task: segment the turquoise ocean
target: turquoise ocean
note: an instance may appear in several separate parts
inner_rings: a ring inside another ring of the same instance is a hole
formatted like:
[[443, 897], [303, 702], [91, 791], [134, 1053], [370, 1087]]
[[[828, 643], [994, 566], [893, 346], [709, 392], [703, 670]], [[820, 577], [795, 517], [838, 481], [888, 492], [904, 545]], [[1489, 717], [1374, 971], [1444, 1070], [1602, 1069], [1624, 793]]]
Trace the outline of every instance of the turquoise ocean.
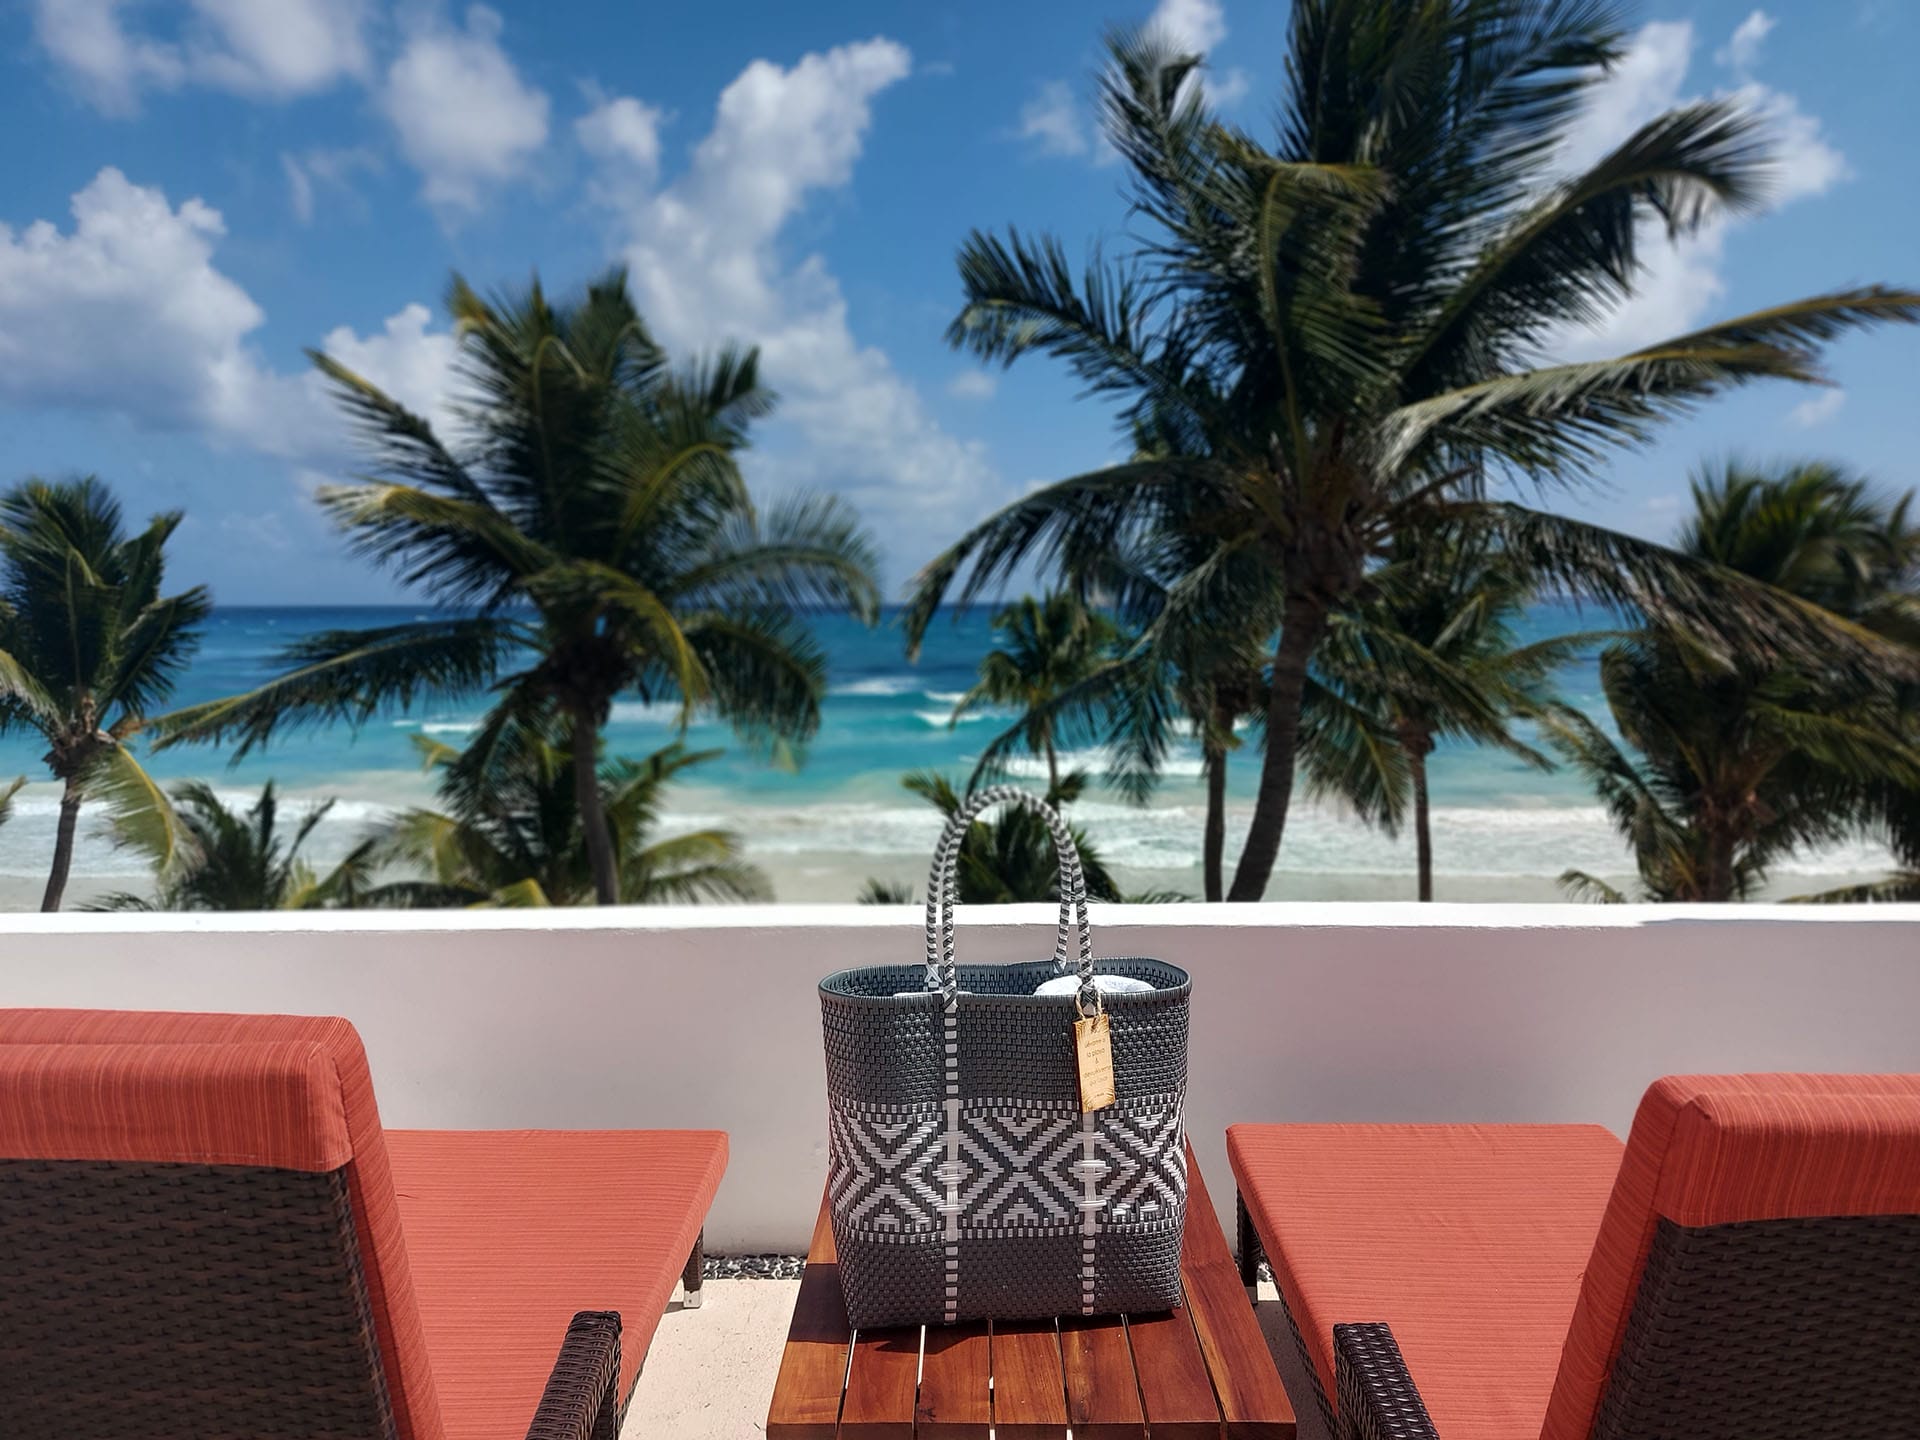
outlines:
[[[814, 629], [831, 659], [821, 730], [790, 769], [776, 765], [716, 724], [694, 724], [684, 738], [693, 747], [725, 751], [671, 792], [672, 827], [730, 826], [772, 875], [780, 899], [851, 899], [863, 874], [918, 875], [939, 831], [939, 816], [899, 786], [902, 773], [931, 767], [963, 782], [985, 742], [1013, 717], [978, 711], [953, 726], [950, 713], [992, 641], [986, 608], [936, 622], [916, 663], [908, 662], [896, 614], [870, 629], [839, 616], [815, 617]], [[1552, 898], [1552, 878], [1571, 865], [1616, 877], [1629, 871], [1627, 856], [1589, 790], [1568, 770], [1542, 771], [1497, 748], [1448, 745], [1431, 762], [1437, 874], [1459, 880], [1460, 898]], [[299, 805], [334, 800], [312, 843], [316, 860], [338, 856], [393, 808], [432, 802], [413, 737], [424, 734], [457, 745], [480, 722], [484, 695], [346, 727], [298, 732], [233, 766], [221, 750], [188, 747], [144, 757], [160, 778], [206, 778], [234, 805], [248, 802], [269, 778]], [[1074, 815], [1132, 888], [1196, 890], [1203, 799], [1198, 753], [1189, 747], [1175, 754], [1151, 807], [1133, 808], [1096, 783]], [[1296, 804], [1274, 893], [1305, 897], [1366, 898], [1411, 894], [1412, 837], [1388, 838], [1330, 807]], [[422, 615], [417, 607], [231, 608], [217, 610], [173, 703], [186, 704], [246, 690], [274, 674], [279, 648], [314, 631], [396, 623]], [[22, 773], [31, 781], [0, 834], [0, 872], [18, 904], [28, 881], [44, 877], [58, 801], [30, 736], [0, 736], [0, 783]], [[676, 707], [633, 698], [616, 704], [607, 734], [609, 753], [639, 756], [676, 739]], [[76, 882], [133, 884], [139, 867], [112, 848], [95, 816], [84, 822], [75, 868]], [[1562, 604], [1540, 604], [1521, 623], [1523, 641], [1599, 627], [1603, 617]], [[1562, 698], [1609, 725], [1592, 655], [1571, 662], [1558, 680]], [[1847, 874], [1878, 870], [1880, 853], [1865, 845], [1803, 861], [1802, 873]], [[1250, 747], [1231, 768], [1232, 836], [1244, 828], [1259, 759]], [[1098, 774], [1103, 756], [1085, 748], [1066, 758]], [[1014, 772], [1037, 776], [1043, 767], [1021, 760]]]

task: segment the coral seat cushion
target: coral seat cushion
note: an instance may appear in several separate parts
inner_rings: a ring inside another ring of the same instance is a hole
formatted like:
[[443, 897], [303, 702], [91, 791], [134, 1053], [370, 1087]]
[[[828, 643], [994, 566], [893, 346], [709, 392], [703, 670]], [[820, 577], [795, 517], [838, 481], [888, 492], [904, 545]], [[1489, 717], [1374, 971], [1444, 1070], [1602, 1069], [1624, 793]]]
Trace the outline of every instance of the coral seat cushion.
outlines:
[[623, 1316], [621, 1394], [626, 1397], [703, 1222], [726, 1165], [727, 1137], [721, 1132], [393, 1131], [386, 1132], [395, 1187], [409, 1244], [414, 1289], [438, 1385], [448, 1440], [493, 1440], [530, 1420], [570, 1319], [579, 1310], [617, 1310]]
[[1920, 1214], [1920, 1075], [1769, 1074], [1666, 1077], [1649, 1088], [1637, 1112], [1619, 1174], [1596, 1238], [1570, 1328], [1543, 1430], [1543, 1440], [1587, 1440], [1622, 1342], [1659, 1219], [1691, 1227], [1760, 1220], [1858, 1215]]
[[1537, 1440], [1581, 1280], [1622, 1155], [1621, 1142], [1602, 1127], [1502, 1125], [1242, 1125], [1228, 1131], [1228, 1151], [1236, 1179], [1326, 1395], [1334, 1396], [1333, 1326], [1351, 1322], [1387, 1322], [1440, 1435], [1447, 1440]]

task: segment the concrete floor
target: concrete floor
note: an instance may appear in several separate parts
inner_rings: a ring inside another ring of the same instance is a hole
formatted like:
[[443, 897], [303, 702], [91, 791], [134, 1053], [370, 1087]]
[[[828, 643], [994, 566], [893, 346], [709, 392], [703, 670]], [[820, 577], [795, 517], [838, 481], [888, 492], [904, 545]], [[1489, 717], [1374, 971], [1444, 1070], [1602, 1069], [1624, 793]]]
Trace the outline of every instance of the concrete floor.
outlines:
[[[734, 1440], [762, 1434], [799, 1281], [708, 1280], [700, 1309], [682, 1312], [676, 1299], [657, 1329], [622, 1432], [624, 1440], [671, 1436], [676, 1440]], [[1290, 1346], [1278, 1305], [1264, 1304], [1258, 1311], [1261, 1327], [1293, 1395]], [[1277, 1298], [1270, 1282], [1259, 1287], [1262, 1301]], [[1300, 1440], [1309, 1440], [1318, 1428], [1302, 1422]]]

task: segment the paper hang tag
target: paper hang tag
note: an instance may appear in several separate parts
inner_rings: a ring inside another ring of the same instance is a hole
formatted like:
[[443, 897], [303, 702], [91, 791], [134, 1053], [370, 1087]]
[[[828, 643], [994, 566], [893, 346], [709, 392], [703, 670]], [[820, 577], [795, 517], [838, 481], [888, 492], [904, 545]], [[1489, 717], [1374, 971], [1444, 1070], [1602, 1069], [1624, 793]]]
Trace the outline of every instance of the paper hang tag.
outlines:
[[1076, 1020], [1074, 1027], [1075, 1051], [1082, 1112], [1096, 1111], [1113, 1105], [1116, 1099], [1114, 1083], [1109, 1015], [1103, 1011], [1092, 1017]]

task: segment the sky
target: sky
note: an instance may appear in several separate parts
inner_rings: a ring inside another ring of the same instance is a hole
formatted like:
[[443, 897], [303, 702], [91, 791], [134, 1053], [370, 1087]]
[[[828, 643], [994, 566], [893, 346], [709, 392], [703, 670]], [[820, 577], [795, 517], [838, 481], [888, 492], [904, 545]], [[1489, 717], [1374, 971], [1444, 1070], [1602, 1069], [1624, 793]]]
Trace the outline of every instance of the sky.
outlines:
[[[746, 462], [757, 491], [834, 490], [855, 504], [881, 544], [889, 593], [966, 525], [1037, 484], [1098, 465], [1117, 454], [1112, 415], [1043, 357], [989, 373], [947, 347], [942, 334], [960, 302], [954, 251], [975, 226], [1053, 230], [1073, 252], [1126, 229], [1119, 170], [1091, 124], [1092, 82], [1108, 24], [1158, 23], [1207, 56], [1206, 85], [1228, 119], [1261, 133], [1284, 75], [1285, 5], [1247, 0], [1025, 1], [746, 0], [726, 7], [584, 1], [461, 5], [424, 0], [17, 0], [0, 7], [0, 127], [13, 136], [0, 195], [0, 479], [99, 473], [137, 515], [182, 508], [170, 579], [208, 583], [224, 604], [371, 604], [404, 598], [396, 583], [350, 555], [311, 501], [314, 487], [353, 474], [351, 439], [302, 352], [319, 346], [429, 415], [442, 414], [455, 384], [440, 297], [455, 270], [487, 291], [540, 277], [562, 292], [623, 263], [648, 323], [676, 355], [732, 338], [757, 343], [781, 405]], [[1636, 13], [1629, 53], [1580, 118], [1567, 161], [1593, 158], [1674, 102], [1736, 91], [1770, 118], [1780, 153], [1769, 212], [1714, 226], [1676, 250], [1656, 243], [1641, 293], [1595, 331], [1564, 337], [1568, 357], [1633, 347], [1722, 316], [1859, 282], [1920, 283], [1920, 176], [1908, 66], [1920, 15], [1906, 0], [1655, 3]], [[1913, 410], [1920, 331], [1848, 336], [1832, 354], [1832, 389], [1754, 388], [1717, 403], [1554, 504], [1655, 538], [1672, 533], [1694, 464], [1715, 457], [1838, 459], [1894, 491], [1920, 483]]]

